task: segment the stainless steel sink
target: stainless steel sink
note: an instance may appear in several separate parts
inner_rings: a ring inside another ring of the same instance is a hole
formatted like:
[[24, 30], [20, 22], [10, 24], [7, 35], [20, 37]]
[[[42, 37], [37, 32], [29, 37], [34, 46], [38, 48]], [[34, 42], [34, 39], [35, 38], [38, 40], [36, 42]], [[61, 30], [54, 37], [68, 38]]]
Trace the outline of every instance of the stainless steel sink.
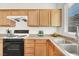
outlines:
[[79, 45], [75, 44], [60, 44], [61, 48], [62, 48], [70, 54], [75, 55], [79, 55]]
[[69, 40], [61, 39], [57, 39], [57, 38], [53, 40], [55, 43], [60, 44], [70, 44], [75, 43]]
[[66, 39], [68, 40], [60, 38], [55, 38], [57, 39], [52, 40], [59, 45], [62, 50], [63, 48], [63, 51], [66, 51], [69, 55], [73, 55], [76, 56], [74, 55], [79, 56], [79, 44], [78, 44], [75, 42], [71, 40]]

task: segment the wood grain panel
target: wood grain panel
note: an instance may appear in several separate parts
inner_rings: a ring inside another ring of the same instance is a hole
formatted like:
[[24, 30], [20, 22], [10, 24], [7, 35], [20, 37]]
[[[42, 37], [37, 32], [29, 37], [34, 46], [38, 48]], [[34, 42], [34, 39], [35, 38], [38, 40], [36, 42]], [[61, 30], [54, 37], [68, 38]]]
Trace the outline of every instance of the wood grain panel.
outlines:
[[34, 48], [25, 48], [24, 53], [25, 56], [34, 56]]
[[14, 27], [15, 26], [15, 22], [14, 21], [10, 21], [10, 19], [7, 19], [7, 16], [11, 16], [11, 10], [7, 9], [3, 9], [5, 10], [0, 10], [0, 26], [7, 27], [11, 27], [9, 26]]
[[28, 12], [27, 9], [12, 9], [11, 12], [11, 16], [28, 16]]
[[26, 25], [31, 26], [39, 26], [39, 10], [35, 9], [31, 9], [30, 11], [29, 9], [28, 18], [28, 24]]
[[51, 13], [52, 26], [61, 26], [61, 22], [62, 18], [61, 16], [62, 12], [61, 11], [63, 10], [59, 9], [53, 9]]
[[41, 9], [40, 12], [40, 26], [50, 26], [51, 25], [50, 16], [51, 18], [50, 10], [48, 9]]
[[26, 39], [24, 40], [25, 44], [29, 44], [27, 43], [31, 44], [34, 44], [34, 39]]
[[36, 39], [38, 40], [35, 40], [35, 43], [39, 44], [40, 42], [40, 44], [43, 43], [43, 44], [47, 43], [47, 39], [42, 39], [44, 40], [40, 39]]
[[24, 45], [26, 48], [33, 47], [34, 47], [34, 44], [30, 44], [32, 43], [28, 44], [24, 44]]
[[3, 38], [0, 38], [0, 56], [4, 55], [3, 54]]
[[54, 47], [52, 43], [48, 40], [47, 42], [48, 52], [48, 56], [54, 56]]
[[55, 45], [54, 50], [54, 56], [64, 56], [64, 55]]
[[46, 56], [47, 54], [46, 44], [35, 44], [35, 56]]

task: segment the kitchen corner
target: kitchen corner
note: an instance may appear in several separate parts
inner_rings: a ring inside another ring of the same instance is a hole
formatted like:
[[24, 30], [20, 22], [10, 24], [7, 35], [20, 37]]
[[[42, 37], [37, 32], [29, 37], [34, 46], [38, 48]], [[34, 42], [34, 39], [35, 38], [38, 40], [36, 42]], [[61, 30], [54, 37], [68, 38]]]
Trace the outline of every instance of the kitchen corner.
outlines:
[[[52, 3], [48, 3], [44, 4], [45, 3], [41, 4], [42, 3], [36, 4], [38, 3], [33, 4], [29, 3], [29, 4], [26, 3], [22, 4], [18, 3], [20, 4], [15, 3], [15, 6], [14, 3], [10, 4], [9, 3], [7, 4], [6, 5], [7, 8], [0, 9], [0, 56], [79, 56], [79, 44], [78, 39], [75, 39], [79, 37], [78, 36], [77, 34], [76, 37], [71, 35], [72, 34], [65, 34], [68, 32], [64, 33], [65, 31], [65, 30], [69, 32], [69, 33], [72, 32], [77, 32], [78, 35], [78, 26], [75, 25], [79, 25], [74, 23], [78, 22], [77, 23], [79, 22], [77, 19], [76, 21], [72, 18], [77, 16], [75, 15], [71, 16], [72, 12], [70, 10], [74, 8], [70, 7], [67, 7], [65, 6], [69, 4], [67, 4], [59, 3], [61, 4], [54, 3], [56, 4]], [[67, 11], [70, 11], [69, 14], [66, 15]], [[18, 5], [20, 5], [24, 8], [18, 8], [21, 6]], [[67, 10], [67, 8], [72, 8], [69, 10]], [[69, 16], [69, 19], [66, 18], [68, 18], [67, 15]], [[67, 28], [65, 29], [65, 27], [69, 27]], [[75, 10], [74, 13], [76, 12]], [[69, 22], [66, 21], [68, 20]], [[70, 25], [67, 24], [69, 23]], [[3, 5], [5, 5], [4, 3]], [[66, 11], [65, 9], [66, 7]], [[76, 9], [75, 7], [74, 9]], [[15, 7], [12, 7], [13, 6]]]
[[[66, 36], [63, 36], [63, 35], [62, 36], [60, 35], [61, 36], [54, 37], [50, 35], [44, 35], [45, 36], [39, 37], [38, 35], [35, 35], [34, 34], [29, 36], [29, 37], [27, 37], [26, 39], [30, 39], [33, 40], [34, 39], [34, 40], [49, 40], [52, 43], [52, 45], [54, 45], [60, 51], [60, 54], [59, 55], [63, 56], [64, 55], [64, 56], [78, 56], [77, 52], [79, 51], [75, 52], [75, 55], [74, 52], [73, 52], [74, 50], [69, 52], [67, 49], [69, 49], [70, 47], [67, 47], [67, 48], [65, 47], [65, 45], [68, 45], [68, 46], [77, 46], [77, 43], [75, 42], [75, 40]], [[78, 49], [75, 47], [75, 50]], [[54, 52], [51, 52], [54, 53]], [[63, 47], [64, 46], [64, 47]], [[65, 47], [65, 48], [64, 48]], [[65, 48], [66, 48], [66, 49]], [[71, 48], [72, 49], [72, 48]], [[57, 53], [58, 53], [58, 52]]]
[[[30, 48], [30, 45], [31, 45], [31, 47], [33, 47], [33, 44], [36, 44], [36, 43], [33, 43], [29, 41], [34, 41], [34, 42], [41, 42], [41, 44], [43, 44], [45, 40], [47, 43], [46, 43], [47, 44], [46, 47], [48, 47], [48, 41], [50, 41], [51, 45], [53, 45], [54, 48], [56, 49], [57, 48], [61, 52], [58, 54], [62, 56], [77, 56], [69, 52], [64, 47], [61, 46], [67, 44], [67, 45], [69, 44], [69, 45], [72, 44], [72, 45], [76, 45], [76, 43], [73, 40], [69, 38], [69, 39], [63, 36], [57, 36], [57, 37], [54, 37], [50, 35], [43, 35], [43, 36], [40, 36], [38, 34], [30, 34], [29, 36], [24, 36], [23, 40], [24, 40], [24, 45], [26, 45], [26, 46], [24, 46], [27, 49]], [[2, 41], [4, 39], [5, 40], [5, 35], [0, 35]], [[53, 53], [53, 55], [56, 55], [54, 53], [55, 50], [53, 50], [53, 52], [50, 52]], [[49, 52], [50, 50], [49, 49], [45, 50]], [[29, 55], [28, 52], [25, 55]], [[14, 39], [18, 39], [18, 37]], [[26, 50], [24, 50], [25, 52], [24, 53], [26, 52]], [[27, 42], [30, 42], [30, 43], [27, 43]], [[55, 53], [58, 53], [58, 52], [55, 52]], [[49, 54], [46, 54], [48, 56]], [[12, 37], [11, 38], [12, 39]], [[7, 39], [7, 38], [6, 38]], [[10, 39], [10, 38], [9, 38]], [[26, 43], [26, 44], [25, 43]], [[27, 44], [27, 45], [26, 45]], [[56, 47], [56, 48], [55, 47]], [[33, 55], [34, 55], [34, 54]]]

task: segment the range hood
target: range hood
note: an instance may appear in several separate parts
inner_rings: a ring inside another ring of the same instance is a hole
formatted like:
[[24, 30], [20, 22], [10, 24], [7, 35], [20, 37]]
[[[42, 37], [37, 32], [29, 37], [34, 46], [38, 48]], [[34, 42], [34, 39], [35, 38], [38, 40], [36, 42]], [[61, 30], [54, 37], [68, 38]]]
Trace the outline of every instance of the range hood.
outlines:
[[18, 22], [22, 21], [26, 22], [28, 19], [28, 17], [26, 16], [7, 16], [8, 19]]

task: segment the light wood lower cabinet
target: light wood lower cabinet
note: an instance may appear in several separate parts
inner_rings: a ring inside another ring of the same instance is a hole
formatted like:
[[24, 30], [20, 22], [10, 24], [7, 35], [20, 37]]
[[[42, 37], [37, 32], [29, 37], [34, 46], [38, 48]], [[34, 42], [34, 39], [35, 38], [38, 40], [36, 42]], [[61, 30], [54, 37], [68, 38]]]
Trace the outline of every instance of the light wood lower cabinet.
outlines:
[[29, 39], [25, 39], [27, 40], [24, 40], [24, 55], [27, 56], [34, 56], [34, 40]]
[[44, 39], [26, 39], [24, 42], [24, 55], [27, 56], [64, 56], [64, 54], [53, 44], [50, 40]]
[[64, 56], [64, 55], [55, 45], [54, 48], [54, 56]]
[[47, 49], [46, 44], [35, 44], [35, 56], [46, 56], [47, 54]]
[[46, 56], [47, 54], [47, 49], [46, 40], [43, 40], [37, 39], [38, 40], [34, 39], [30, 40], [32, 39], [26, 39], [24, 43], [24, 55], [27, 56]]
[[24, 51], [24, 55], [27, 56], [34, 56], [34, 48], [32, 47], [26, 48], [28, 47], [24, 48], [27, 50]]
[[64, 54], [52, 43], [48, 40], [48, 55], [51, 56], [64, 56]]
[[35, 41], [35, 56], [47, 56], [47, 40], [43, 39], [45, 40], [41, 40], [39, 39]]
[[52, 43], [48, 40], [47, 42], [48, 50], [48, 56], [53, 56], [54, 54], [54, 47]]
[[4, 55], [3, 54], [3, 40], [4, 39], [0, 38], [0, 56]]

